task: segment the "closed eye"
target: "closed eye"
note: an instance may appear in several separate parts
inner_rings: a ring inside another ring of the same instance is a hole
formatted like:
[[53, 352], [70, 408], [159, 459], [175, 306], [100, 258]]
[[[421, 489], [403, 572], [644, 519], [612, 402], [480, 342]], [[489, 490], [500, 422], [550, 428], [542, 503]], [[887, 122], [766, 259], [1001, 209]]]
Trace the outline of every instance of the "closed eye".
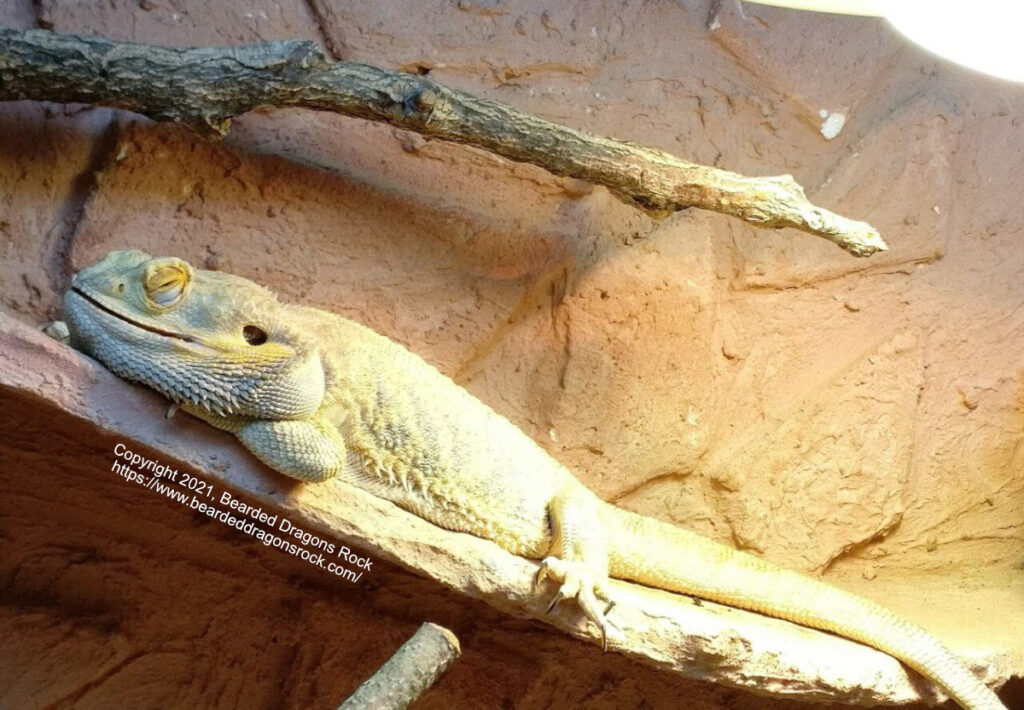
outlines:
[[183, 297], [190, 278], [188, 271], [177, 264], [167, 264], [151, 268], [145, 279], [145, 289], [147, 297], [151, 303], [161, 309], [167, 309], [177, 304]]

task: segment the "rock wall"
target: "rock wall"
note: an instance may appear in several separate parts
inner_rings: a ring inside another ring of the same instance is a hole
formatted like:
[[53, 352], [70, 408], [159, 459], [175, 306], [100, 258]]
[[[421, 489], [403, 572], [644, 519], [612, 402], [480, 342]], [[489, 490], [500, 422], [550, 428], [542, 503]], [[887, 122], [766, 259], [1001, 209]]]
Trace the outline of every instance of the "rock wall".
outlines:
[[[1024, 88], [957, 68], [915, 49], [877, 20], [811, 15], [727, 2], [415, 2], [128, 0], [16, 0], [0, 6], [0, 24], [171, 44], [231, 44], [277, 38], [311, 38], [337, 58], [426, 73], [440, 81], [581, 128], [661, 148], [686, 158], [750, 174], [792, 173], [816, 203], [879, 227], [892, 251], [866, 260], [854, 259], [827, 243], [793, 231], [761, 232], [730, 218], [690, 211], [656, 223], [600, 190], [474, 150], [351, 119], [296, 110], [251, 113], [236, 122], [226, 142], [211, 144], [184, 130], [107, 109], [30, 104], [0, 104], [0, 306], [30, 324], [58, 316], [58, 296], [73, 272], [111, 249], [133, 247], [248, 276], [291, 300], [337, 311], [407, 344], [526, 430], [605, 498], [809, 572], [863, 581], [978, 567], [1014, 571], [1024, 560], [1024, 259], [1017, 193], [1024, 156]], [[518, 697], [515, 706], [544, 708], [557, 700]], [[831, 140], [821, 130], [841, 114], [845, 122]], [[542, 643], [588, 653], [547, 633]], [[430, 588], [396, 573], [408, 589]]]

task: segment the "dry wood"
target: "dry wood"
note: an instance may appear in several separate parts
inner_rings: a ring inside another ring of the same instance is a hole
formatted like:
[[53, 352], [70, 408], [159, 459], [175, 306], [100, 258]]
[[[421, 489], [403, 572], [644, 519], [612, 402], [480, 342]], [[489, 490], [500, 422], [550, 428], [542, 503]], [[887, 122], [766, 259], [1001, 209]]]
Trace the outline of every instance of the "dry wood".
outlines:
[[867, 223], [851, 220], [811, 204], [792, 176], [748, 177], [682, 160], [665, 152], [583, 132], [442, 85], [425, 76], [398, 73], [358, 63], [329, 61], [313, 42], [283, 41], [224, 48], [172, 48], [67, 35], [41, 30], [17, 31], [0, 28], [0, 100], [30, 100], [107, 105], [130, 110], [160, 121], [178, 121], [208, 135], [225, 135], [232, 118], [257, 107], [303, 107], [383, 122], [427, 136], [479, 147], [515, 161], [531, 163], [556, 174], [604, 186], [620, 198], [658, 217], [692, 206], [731, 215], [763, 228], [793, 227], [827, 239], [854, 255], [863, 257], [887, 248], [879, 233]]
[[411, 638], [340, 706], [338, 710], [403, 710], [433, 685], [436, 681], [461, 654], [459, 642], [452, 632], [440, 626], [430, 623], [424, 623]]

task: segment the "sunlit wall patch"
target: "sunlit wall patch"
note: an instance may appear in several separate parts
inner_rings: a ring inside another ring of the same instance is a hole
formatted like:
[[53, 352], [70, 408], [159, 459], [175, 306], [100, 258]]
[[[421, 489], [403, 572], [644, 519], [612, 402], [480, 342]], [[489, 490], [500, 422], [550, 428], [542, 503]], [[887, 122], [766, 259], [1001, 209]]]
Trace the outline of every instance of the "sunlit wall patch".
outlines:
[[746, 0], [753, 3], [793, 9], [841, 14], [885, 17], [895, 29], [913, 42], [949, 61], [995, 76], [1015, 81], [1024, 81], [1024, 44], [1018, 39], [1024, 18], [1024, 5], [1006, 0], [974, 0], [970, 3], [938, 2], [931, 0]]

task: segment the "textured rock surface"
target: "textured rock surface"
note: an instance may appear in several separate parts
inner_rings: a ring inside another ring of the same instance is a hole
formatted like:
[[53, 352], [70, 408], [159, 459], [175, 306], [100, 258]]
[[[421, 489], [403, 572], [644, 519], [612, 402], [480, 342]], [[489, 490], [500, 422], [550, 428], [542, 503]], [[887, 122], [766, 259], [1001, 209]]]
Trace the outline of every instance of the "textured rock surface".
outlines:
[[[171, 421], [162, 416], [166, 405], [157, 395], [121, 381], [89, 359], [0, 314], [0, 397], [7, 408], [36, 409], [38, 418], [48, 417], [56, 430], [98, 430], [104, 441], [92, 441], [92, 460], [118, 462], [116, 444], [189, 473], [197, 473], [216, 487], [215, 501], [226, 488], [246, 502], [289, 520], [291, 524], [423, 575], [515, 615], [530, 615], [584, 638], [591, 634], [568, 603], [551, 615], [544, 614], [548, 600], [531, 589], [537, 565], [506, 553], [491, 543], [472, 536], [444, 531], [371, 495], [337, 482], [305, 487], [265, 469], [224, 434], [210, 429], [197, 420]], [[829, 698], [856, 704], [892, 704], [934, 698], [932, 689], [890, 657], [852, 642], [753, 614], [622, 583], [615, 583], [616, 608], [614, 619], [622, 638], [609, 640], [609, 648], [659, 668], [693, 678], [785, 696], [807, 699]], [[64, 643], [103, 646], [104, 654], [94, 660], [96, 665], [67, 680], [68, 688], [51, 689], [58, 701], [82, 691], [91, 703], [117, 699], [124, 691], [108, 683], [101, 693], [92, 693], [85, 678], [117, 670], [134, 657], [130, 640], [108, 629], [106, 642], [88, 636], [67, 641], [68, 630], [45, 628]], [[1008, 647], [996, 656], [950, 642], [965, 657], [973, 658], [986, 675], [1002, 683], [1018, 660]], [[94, 469], [80, 467], [81, 485], [106, 485], [95, 473], [128, 489], [141, 487], [100, 464]], [[41, 682], [35, 678], [47, 676], [45, 668], [29, 678], [12, 678], [7, 700], [13, 703]], [[10, 433], [15, 457], [25, 457], [25, 439], [35, 427], [28, 417]], [[66, 456], [60, 441], [45, 439], [36, 429], [38, 453]], [[19, 564], [8, 571], [10, 588], [25, 592]], [[20, 511], [29, 505], [25, 482], [13, 486]], [[6, 621], [17, 633], [28, 620], [16, 615]], [[188, 510], [196, 496], [184, 501], [163, 500]], [[170, 550], [181, 551], [173, 536], [164, 542]], [[160, 497], [160, 491], [149, 489], [147, 505]], [[160, 662], [148, 651], [144, 658], [155, 665]], [[121, 515], [133, 515], [134, 502]], [[33, 655], [18, 653], [23, 663]], [[368, 582], [376, 578], [371, 565]], [[63, 655], [59, 644], [52, 654]]]
[[[51, 316], [70, 272], [112, 248], [140, 247], [241, 273], [297, 300], [341, 312], [408, 344], [519, 424], [605, 498], [844, 583], [907, 611], [935, 608], [937, 627], [978, 632], [962, 645], [1024, 649], [1010, 624], [975, 624], [973, 613], [1002, 603], [972, 580], [973, 569], [1012, 579], [1024, 559], [1024, 261], [1018, 194], [1023, 158], [1024, 88], [961, 70], [919, 52], [874, 20], [817, 16], [725, 2], [711, 32], [706, 2], [445, 2], [250, 2], [23, 0], [0, 4], [0, 22], [156, 42], [225, 44], [283, 37], [313, 38], [338, 56], [415, 71], [575, 126], [657, 146], [688, 158], [751, 174], [793, 173], [818, 203], [881, 226], [893, 251], [859, 261], [795, 232], [761, 233], [733, 220], [687, 212], [655, 224], [604, 193], [478, 152], [335, 116], [289, 111], [247, 115], [220, 146], [116, 112], [18, 104], [0, 106], [0, 304], [5, 312], [33, 325]], [[483, 642], [463, 663], [483, 675], [476, 688], [494, 707], [536, 673], [542, 680], [513, 699], [517, 707], [636, 705], [638, 697], [681, 694], [712, 707], [761, 707], [761, 699], [674, 683], [591, 654], [592, 649], [473, 604]], [[227, 560], [237, 549], [158, 520], [173, 510], [130, 504], [165, 534], [187, 536], [198, 552], [163, 576], [133, 557], [168, 562], [151, 544], [157, 532], [118, 542], [132, 517], [118, 516], [94, 534], [96, 565], [73, 562], [79, 548], [59, 541], [69, 506], [47, 504], [45, 520], [18, 528], [13, 549], [44, 565], [37, 583], [4, 588], [41, 591], [74, 569], [143, 575], [151, 589], [201, 577], [211, 600], [232, 596], [201, 558]], [[359, 600], [408, 595], [402, 613], [372, 624], [354, 603], [306, 620], [366, 634], [359, 646], [380, 662], [422, 621], [423, 604], [455, 609], [466, 602], [397, 572]], [[140, 639], [176, 639], [151, 606], [147, 625], [130, 627], [132, 650], [124, 658], [91, 653], [107, 627], [60, 616], [75, 594], [38, 609], [31, 593], [3, 597], [4, 612], [28, 608], [55, 639], [79, 636], [99, 678], [142, 650]], [[354, 650], [314, 657], [293, 629], [279, 642], [296, 657], [295, 678], [327, 661], [335, 674], [374, 667]], [[188, 650], [171, 643], [177, 675], [144, 684], [159, 699], [204, 667], [188, 653], [216, 653], [193, 636]], [[39, 449], [5, 473], [48, 469], [43, 502], [56, 495], [70, 459]], [[820, 110], [845, 113], [847, 123], [831, 142], [822, 137]], [[904, 574], [956, 581], [921, 585], [922, 597], [897, 582]], [[246, 547], [262, 569], [290, 570], [268, 552]], [[70, 428], [64, 447], [81, 449], [94, 431]], [[578, 686], [557, 668], [562, 663], [600, 680]], [[207, 618], [197, 601], [169, 625]], [[108, 588], [88, 603], [115, 609], [121, 600]], [[282, 581], [277, 599], [309, 599]], [[468, 699], [448, 685], [450, 705]], [[325, 670], [316, 681], [340, 689]], [[254, 613], [240, 600], [238, 619]]]

